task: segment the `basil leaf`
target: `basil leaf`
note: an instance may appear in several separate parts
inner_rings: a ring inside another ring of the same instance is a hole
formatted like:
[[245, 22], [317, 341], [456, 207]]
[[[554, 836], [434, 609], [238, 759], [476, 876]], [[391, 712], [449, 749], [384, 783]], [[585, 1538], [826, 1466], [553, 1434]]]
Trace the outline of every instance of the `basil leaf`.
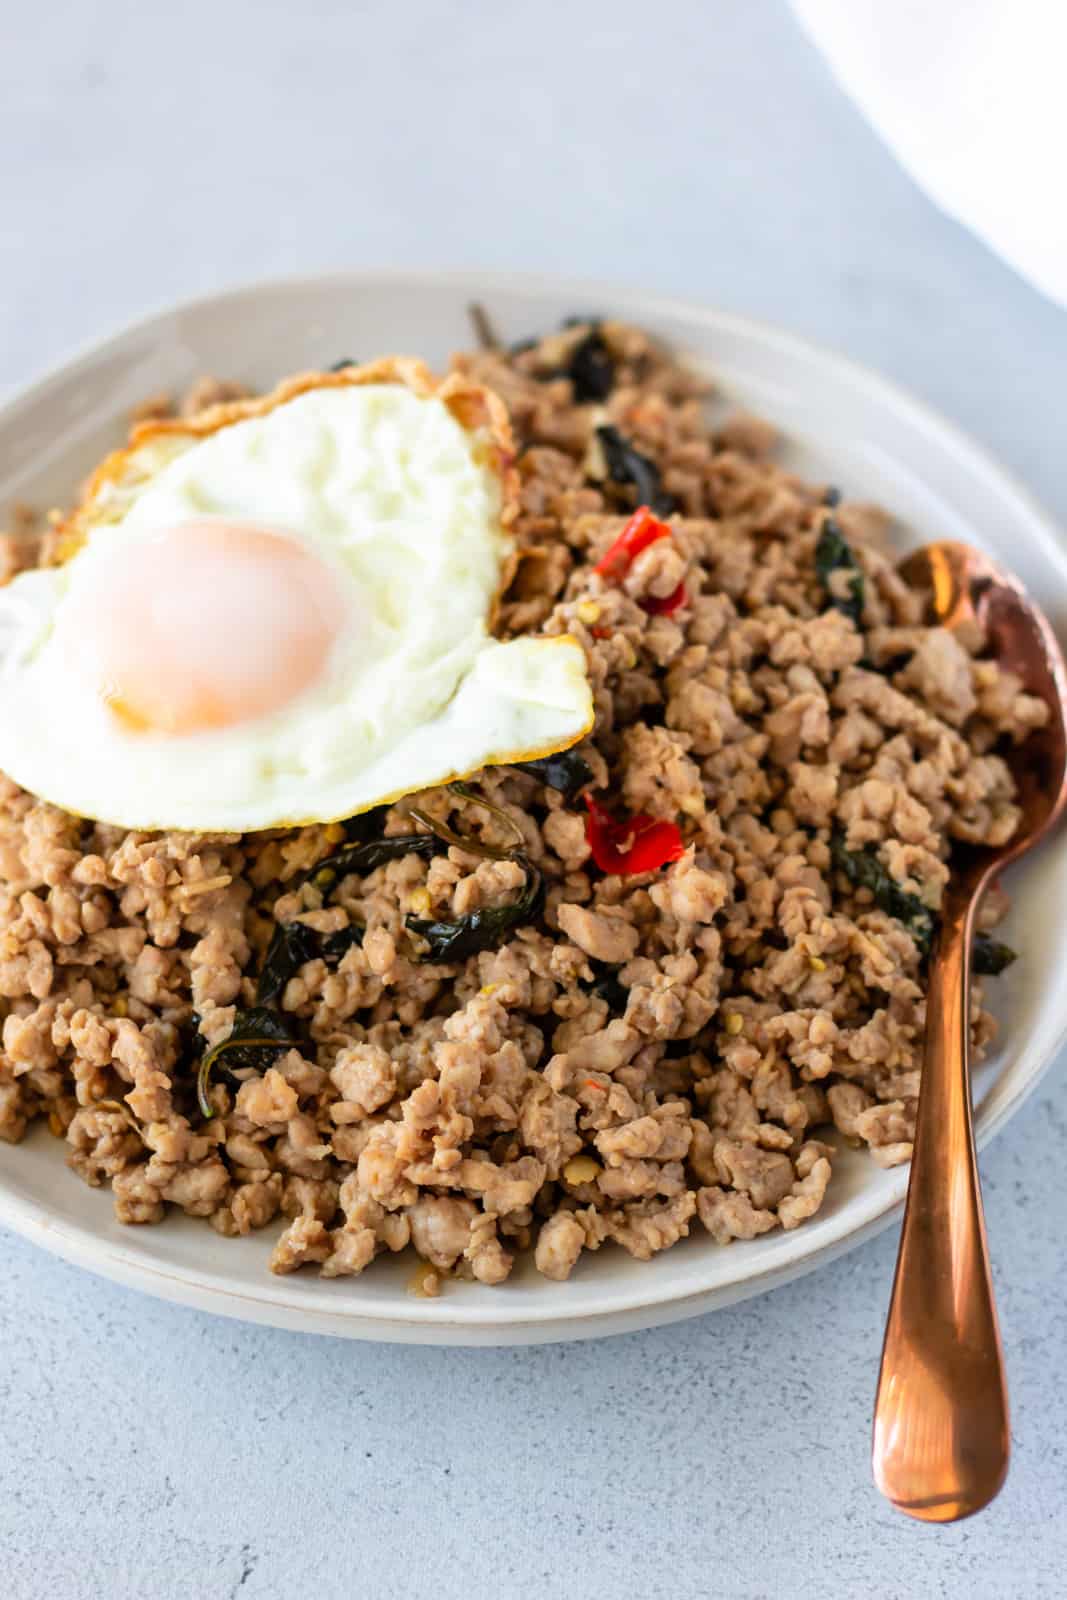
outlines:
[[289, 981], [305, 963], [319, 958], [331, 965], [336, 964], [351, 946], [361, 944], [365, 930], [356, 923], [324, 935], [300, 921], [276, 925], [257, 986], [257, 1005], [272, 1006], [281, 997]]
[[351, 874], [364, 876], [390, 861], [398, 859], [412, 853], [430, 857], [440, 852], [442, 848], [441, 842], [433, 834], [404, 834], [346, 845], [320, 862], [308, 872], [304, 880], [320, 891], [324, 896], [328, 896], [345, 877]]
[[319, 951], [319, 937], [315, 931], [301, 921], [276, 924], [258, 981], [256, 998], [258, 1006], [270, 1006], [281, 996], [289, 980], [303, 964], [315, 958]]
[[589, 333], [574, 347], [563, 374], [570, 379], [575, 402], [579, 404], [605, 400], [614, 386], [615, 370], [614, 362], [595, 322]]
[[656, 463], [635, 448], [613, 425], [602, 425], [595, 430], [603, 448], [609, 476], [614, 483], [634, 485], [638, 505], [646, 505], [657, 515], [668, 515], [676, 509], [675, 499], [663, 489], [660, 472]]
[[427, 942], [429, 949], [422, 961], [459, 962], [480, 951], [497, 947], [506, 933], [512, 928], [530, 919], [540, 911], [544, 895], [544, 884], [540, 870], [523, 856], [517, 853], [509, 858], [520, 862], [526, 870], [527, 881], [519, 897], [511, 906], [482, 908], [455, 920], [441, 921], [407, 917], [406, 924], [409, 930]]
[[571, 749], [533, 760], [510, 763], [514, 768], [539, 779], [546, 785], [559, 791], [569, 800], [583, 787], [591, 782], [593, 777], [592, 769], [582, 756]]
[[295, 1032], [295, 1024], [268, 1008], [260, 1006], [237, 1012], [231, 1033], [205, 1053], [200, 1062], [197, 1077], [197, 1093], [200, 1109], [206, 1119], [215, 1114], [208, 1095], [212, 1069], [225, 1056], [224, 1069], [229, 1073], [241, 1070], [264, 1071], [278, 1051], [299, 1046], [302, 1042]]
[[[836, 519], [827, 517], [824, 521], [815, 552], [815, 567], [818, 578], [827, 592], [830, 608], [837, 610], [849, 618], [858, 629], [861, 625], [865, 593], [864, 574]], [[847, 583], [848, 595], [840, 597], [830, 588], [830, 575], [838, 571], [848, 571], [851, 575]]]
[[900, 922], [912, 937], [922, 957], [928, 955], [938, 924], [937, 915], [916, 896], [902, 889], [881, 862], [872, 846], [853, 852], [845, 848], [842, 834], [836, 832], [831, 839], [831, 854], [834, 865], [845, 874], [851, 884], [869, 890], [878, 908]]
[[365, 843], [376, 837], [381, 837], [384, 819], [390, 807], [386, 805], [380, 805], [343, 820], [342, 825], [347, 843]]
[[350, 948], [362, 945], [365, 930], [357, 924], [351, 924], [346, 928], [321, 936], [319, 954], [328, 963], [339, 962]]
[[[257, 1005], [270, 1007], [281, 997], [288, 982], [304, 963], [319, 957], [331, 963], [340, 960], [347, 949], [362, 942], [364, 929], [356, 925], [324, 935], [298, 921], [276, 925], [264, 961], [257, 987]], [[366, 874], [390, 860], [400, 858], [412, 852], [426, 856], [438, 853], [444, 846], [434, 836], [418, 834], [372, 839], [358, 838], [319, 863], [306, 874], [303, 881], [310, 883], [327, 899], [344, 877], [351, 873]], [[385, 807], [348, 820], [345, 826], [361, 833], [376, 826]]]
[[1017, 959], [1017, 953], [1007, 944], [993, 939], [988, 935], [979, 933], [975, 937], [972, 949], [972, 969], [975, 974], [986, 976], [998, 976]]
[[[914, 895], [902, 890], [879, 860], [872, 846], [853, 853], [845, 848], [841, 834], [835, 832], [831, 840], [831, 852], [834, 865], [846, 874], [852, 884], [870, 891], [878, 907], [902, 923], [910, 934], [923, 957], [928, 955], [940, 924], [939, 916]], [[976, 975], [998, 976], [1017, 959], [1017, 953], [1006, 944], [980, 933], [975, 936], [972, 948], [972, 970]]]
[[[340, 960], [348, 949], [362, 941], [364, 930], [356, 924], [324, 936], [299, 920], [275, 926], [257, 986], [257, 1006], [237, 1012], [231, 1033], [201, 1057], [197, 1075], [197, 1095], [204, 1118], [214, 1115], [208, 1095], [212, 1071], [223, 1056], [225, 1071], [264, 1070], [274, 1052], [300, 1044], [294, 1023], [273, 1008], [291, 977], [304, 963], [317, 957], [331, 962]], [[429, 857], [444, 848], [437, 836], [418, 834], [351, 842], [316, 865], [303, 878], [319, 890], [325, 900], [348, 873], [366, 875], [387, 862], [414, 853]]]

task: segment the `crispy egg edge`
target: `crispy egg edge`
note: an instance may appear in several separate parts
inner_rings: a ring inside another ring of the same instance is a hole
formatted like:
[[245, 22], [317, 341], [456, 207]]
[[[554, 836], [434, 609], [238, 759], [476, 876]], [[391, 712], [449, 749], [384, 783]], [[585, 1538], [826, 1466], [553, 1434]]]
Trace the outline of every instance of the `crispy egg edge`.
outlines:
[[[284, 818], [256, 828], [241, 829], [212, 827], [194, 828], [148, 823], [128, 826], [128, 831], [137, 832], [197, 835], [203, 833], [236, 832], [243, 836], [281, 832], [319, 825], [327, 826], [471, 777], [487, 767], [506, 766], [522, 761], [537, 760], [575, 747], [592, 732], [595, 725], [595, 709], [590, 688], [588, 719], [575, 736], [525, 749], [493, 753], [474, 767], [444, 773], [437, 779], [414, 790], [403, 788], [364, 805], [326, 816]], [[534, 638], [530, 641], [545, 648], [560, 645], [582, 651], [581, 643], [572, 633]], [[60, 809], [85, 821], [101, 822], [106, 820], [59, 805]], [[58, 804], [41, 795], [48, 804]]]
[[[595, 710], [590, 689], [590, 713], [587, 722], [576, 735], [561, 742], [554, 741], [526, 750], [496, 753], [483, 759], [478, 766], [461, 771], [454, 771], [417, 790], [403, 789], [368, 804], [332, 817], [300, 819], [271, 825], [282, 828], [301, 828], [322, 823], [326, 825], [375, 810], [382, 806], [393, 805], [402, 799], [472, 777], [486, 767], [505, 766], [521, 761], [537, 760], [573, 748], [590, 734], [595, 724]], [[544, 647], [560, 645], [581, 650], [581, 643], [572, 633], [533, 638], [529, 641]], [[267, 830], [248, 830], [254, 833]]]
[[415, 357], [388, 356], [333, 372], [309, 371], [284, 378], [265, 395], [220, 403], [191, 417], [143, 421], [132, 426], [127, 444], [111, 452], [89, 476], [76, 508], [57, 524], [57, 559], [62, 566], [82, 548], [94, 528], [112, 520], [107, 502], [112, 490], [131, 497], [165, 464], [151, 449], [160, 440], [186, 441], [190, 445], [236, 423], [263, 416], [312, 390], [390, 384], [403, 386], [420, 399], [439, 399], [474, 443], [473, 460], [496, 477], [500, 489], [499, 530], [509, 541], [487, 625], [493, 628], [501, 600], [518, 566], [518, 553], [510, 531], [518, 510], [518, 479], [514, 440], [507, 410], [497, 394], [457, 372], [438, 379], [422, 361]]
[[[492, 629], [501, 600], [516, 571], [520, 555], [509, 532], [518, 510], [518, 479], [514, 440], [506, 408], [496, 393], [457, 372], [438, 379], [419, 358], [391, 356], [330, 372], [312, 370], [285, 378], [264, 395], [220, 403], [191, 417], [142, 421], [131, 428], [127, 444], [111, 451], [88, 477], [76, 508], [57, 525], [59, 565], [69, 561], [82, 547], [95, 527], [108, 524], [106, 500], [113, 489], [133, 496], [163, 465], [150, 449], [160, 439], [187, 440], [190, 445], [240, 421], [263, 416], [306, 392], [318, 389], [343, 388], [379, 384], [400, 384], [421, 399], [438, 398], [469, 435], [475, 436], [474, 460], [496, 476], [500, 490], [499, 528], [509, 542], [488, 622]], [[252, 833], [338, 822], [435, 787], [469, 778], [485, 767], [540, 759], [574, 747], [592, 731], [596, 717], [591, 696], [588, 723], [572, 738], [525, 750], [495, 753], [473, 768], [444, 774], [435, 783], [417, 791], [403, 789], [356, 810], [329, 817], [296, 818], [271, 824], [269, 829], [246, 830]], [[571, 633], [537, 640], [546, 647], [558, 644], [581, 648]], [[197, 830], [168, 828], [162, 831], [181, 833]]]

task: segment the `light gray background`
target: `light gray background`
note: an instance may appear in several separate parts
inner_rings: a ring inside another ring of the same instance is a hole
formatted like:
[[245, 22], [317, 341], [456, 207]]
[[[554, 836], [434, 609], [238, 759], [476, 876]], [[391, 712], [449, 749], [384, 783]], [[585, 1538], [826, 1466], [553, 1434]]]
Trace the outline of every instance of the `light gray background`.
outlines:
[[[1067, 521], [1063, 407], [1067, 320], [929, 204], [879, 146], [777, 0], [542, 0], [537, 4], [184, 0], [168, 7], [108, 0], [0, 3], [0, 384], [14, 388], [85, 340], [166, 301], [252, 277], [339, 265], [480, 265], [606, 276], [764, 316], [825, 341], [905, 382], [989, 444]], [[1016, 1455], [1006, 1492], [980, 1520], [944, 1531], [912, 1526], [884, 1507], [868, 1479], [868, 1419], [895, 1242], [888, 1235], [800, 1284], [690, 1324], [592, 1345], [478, 1353], [361, 1346], [239, 1326], [150, 1301], [91, 1278], [0, 1234], [0, 1571], [12, 1597], [350, 1597], [468, 1600], [595, 1595], [660, 1597], [1059, 1596], [1067, 1589], [1064, 1183], [1067, 1078], [1054, 1075], [983, 1160], [991, 1238], [1012, 1380]]]

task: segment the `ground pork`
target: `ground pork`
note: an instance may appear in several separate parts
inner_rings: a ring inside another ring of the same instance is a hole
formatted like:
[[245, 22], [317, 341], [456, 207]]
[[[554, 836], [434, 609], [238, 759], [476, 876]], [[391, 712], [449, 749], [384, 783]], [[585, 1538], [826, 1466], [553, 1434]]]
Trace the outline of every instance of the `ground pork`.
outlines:
[[[1043, 723], [1044, 707], [983, 654], [982, 641], [923, 625], [923, 606], [886, 554], [887, 519], [873, 507], [828, 496], [775, 465], [775, 430], [748, 416], [707, 428], [700, 382], [638, 330], [607, 321], [597, 331], [612, 383], [595, 401], [574, 385], [588, 324], [519, 347], [460, 355], [454, 365], [498, 391], [510, 411], [518, 447], [517, 568], [498, 612], [500, 632], [574, 633], [586, 651], [598, 720], [580, 750], [604, 806], [679, 826], [684, 853], [667, 868], [634, 876], [605, 875], [594, 864], [582, 801], [514, 768], [489, 768], [469, 781], [497, 812], [444, 789], [413, 802], [480, 848], [403, 857], [340, 885], [326, 903], [302, 878], [346, 837], [338, 823], [248, 836], [134, 833], [73, 818], [0, 780], [0, 1138], [16, 1143], [37, 1118], [65, 1141], [71, 1168], [90, 1185], [110, 1187], [120, 1222], [152, 1225], [177, 1207], [233, 1238], [284, 1222], [270, 1261], [279, 1274], [312, 1264], [326, 1277], [358, 1275], [382, 1256], [414, 1247], [435, 1293], [443, 1276], [501, 1284], [524, 1251], [547, 1280], [563, 1280], [608, 1242], [644, 1261], [686, 1237], [694, 1220], [720, 1245], [798, 1226], [817, 1212], [832, 1181], [833, 1140], [865, 1147], [884, 1166], [911, 1156], [924, 1024], [924, 962], [910, 931], [838, 867], [834, 851], [871, 851], [896, 888], [935, 913], [949, 873], [950, 839], [995, 843], [1009, 838], [1019, 816], [1005, 751]], [[218, 1065], [205, 1120], [194, 1090], [198, 1060], [250, 1003], [275, 921], [297, 919], [337, 954], [313, 954], [294, 971], [277, 1002], [295, 1047]], [[522, 895], [525, 869], [492, 853], [518, 838], [545, 880], [545, 907], [464, 961], [422, 961], [405, 919], [479, 916]], [[612, 478], [600, 428], [613, 428], [653, 464], [670, 530], [615, 580], [595, 569], [638, 502], [633, 484]], [[865, 583], [859, 627], [841, 573], [825, 588], [815, 552], [830, 515], [851, 544]], [[54, 552], [22, 510], [0, 546], [0, 581]], [[207, 378], [176, 404], [155, 395], [139, 415], [190, 414], [245, 391]], [[374, 821], [387, 835], [411, 831], [408, 799]], [[972, 1035], [980, 1048], [993, 1026], [976, 999]], [[985, 902], [984, 930], [1007, 909], [999, 893]]]

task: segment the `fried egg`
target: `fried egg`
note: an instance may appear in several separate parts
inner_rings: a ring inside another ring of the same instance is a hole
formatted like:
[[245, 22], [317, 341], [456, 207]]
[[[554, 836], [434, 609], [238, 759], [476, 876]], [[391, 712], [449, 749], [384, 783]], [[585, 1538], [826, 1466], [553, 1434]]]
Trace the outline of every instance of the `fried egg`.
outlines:
[[533, 758], [569, 747], [590, 729], [594, 715], [583, 650], [571, 635], [498, 641], [491, 634], [495, 608], [514, 568], [511, 440], [500, 400], [458, 375], [437, 384], [419, 362], [393, 360], [290, 380], [266, 398], [224, 405], [189, 421], [145, 424], [97, 472], [60, 538], [61, 566], [21, 574], [0, 593], [0, 768], [28, 790], [75, 814], [128, 827], [243, 831], [344, 817], [490, 764]]

